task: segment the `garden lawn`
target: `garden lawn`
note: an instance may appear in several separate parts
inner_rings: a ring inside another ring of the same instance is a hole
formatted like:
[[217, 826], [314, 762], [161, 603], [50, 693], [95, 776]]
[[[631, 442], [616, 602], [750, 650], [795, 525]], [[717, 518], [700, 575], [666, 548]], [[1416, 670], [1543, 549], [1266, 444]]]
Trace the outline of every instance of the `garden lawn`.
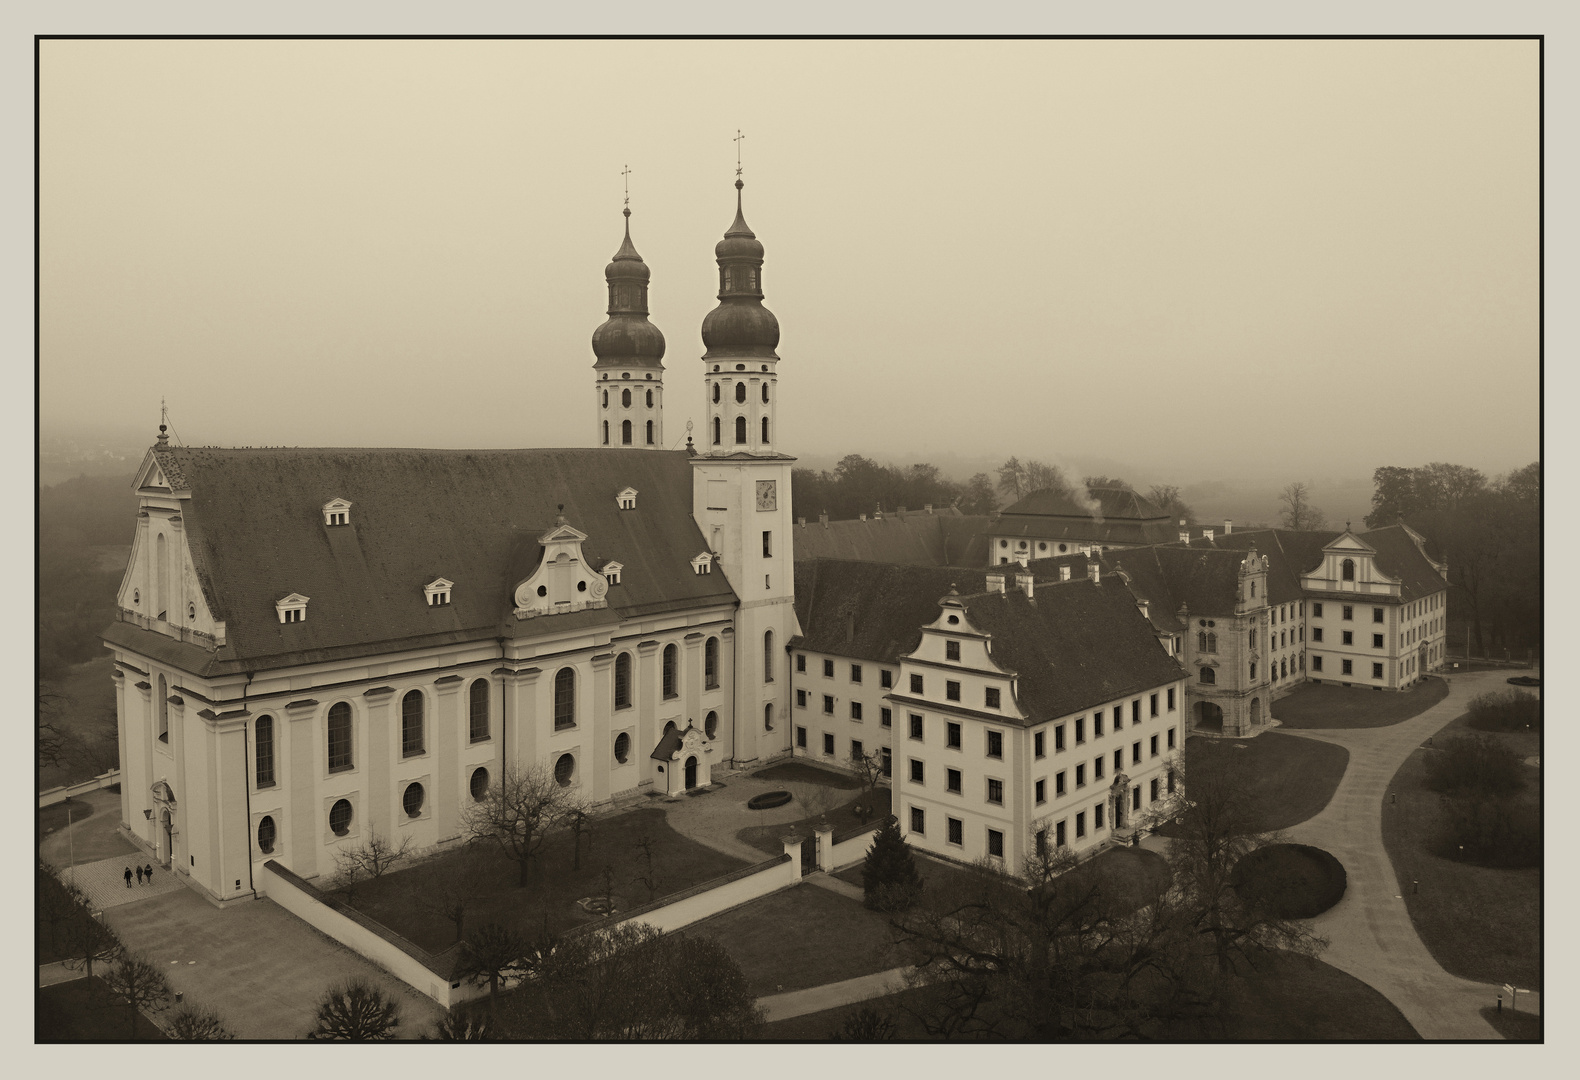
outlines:
[[[948, 887], [956, 883], [965, 884], [976, 871], [969, 865], [952, 863], [931, 857], [912, 848], [913, 861], [922, 880], [924, 889]], [[864, 859], [838, 872], [835, 877], [859, 888], [864, 888], [863, 875]]]
[[1212, 1025], [1171, 1032], [1165, 1037], [1182, 1041], [1262, 1041], [1307, 1042], [1330, 1041], [1419, 1040], [1419, 1035], [1389, 999], [1363, 982], [1323, 962], [1291, 954], [1276, 954], [1260, 969], [1236, 984], [1224, 1006], [1222, 1031]]
[[758, 997], [836, 982], [897, 967], [906, 962], [902, 951], [892, 944], [886, 919], [855, 901], [813, 884], [801, 883], [695, 924], [683, 931], [688, 935], [713, 938], [726, 949], [745, 974], [751, 994]]
[[1543, 1037], [1543, 1023], [1540, 1015], [1525, 1011], [1512, 1011], [1505, 1000], [1504, 1007], [1501, 1011], [1494, 1005], [1481, 1009], [1481, 1014], [1499, 1033], [1505, 1039], [1511, 1041], [1541, 1041]]
[[[113, 718], [115, 706], [115, 692], [111, 676], [115, 669], [108, 653], [101, 657], [68, 666], [54, 687], [61, 698], [56, 724], [62, 733], [92, 738], [106, 729], [113, 738], [114, 730], [113, 722], [106, 728], [103, 721], [107, 715]], [[92, 767], [74, 757], [59, 765], [39, 766], [37, 781], [39, 791], [91, 780], [96, 773]]]
[[[1542, 981], [1541, 944], [1541, 867], [1489, 868], [1441, 857], [1433, 852], [1440, 825], [1440, 796], [1426, 787], [1424, 760], [1430, 748], [1415, 751], [1395, 775], [1390, 790], [1397, 794], [1397, 803], [1385, 801], [1381, 809], [1384, 843], [1403, 892], [1404, 902], [1421, 939], [1438, 963], [1449, 973], [1472, 980], [1540, 989]], [[1540, 735], [1471, 732], [1462, 716], [1437, 733], [1433, 741], [1440, 743], [1448, 736], [1493, 737], [1528, 757], [1539, 753]], [[1540, 803], [1540, 769], [1526, 766], [1527, 788], [1518, 798]], [[1410, 883], [1419, 880], [1419, 893]]]
[[[736, 833], [737, 839], [770, 855], [783, 854], [783, 838], [793, 833], [809, 838], [825, 819], [836, 835], [864, 824], [852, 809], [865, 798], [858, 794], [823, 815], [811, 815], [796, 821], [770, 825], [747, 826]], [[868, 824], [874, 824], [891, 814], [891, 789], [879, 787], [872, 795], [873, 808], [868, 818]]]
[[[56, 984], [36, 990], [35, 1039], [39, 1042], [128, 1042], [133, 1038], [128, 1018], [129, 1007], [116, 998], [98, 975]], [[167, 1037], [140, 1012], [136, 1018], [136, 1040], [162, 1040]]]
[[763, 1039], [769, 1041], [826, 1040], [840, 1033], [846, 1020], [864, 1008], [869, 1008], [892, 1023], [895, 1029], [894, 1040], [899, 1041], [923, 1041], [931, 1038], [921, 1023], [906, 1010], [905, 1006], [920, 999], [926, 992], [924, 987], [905, 990], [895, 994], [768, 1023], [764, 1028]]
[[800, 761], [795, 760], [775, 764], [750, 775], [752, 779], [774, 782], [818, 784], [851, 791], [860, 787], [860, 780], [852, 774], [837, 772]]
[[[579, 898], [604, 895], [604, 866], [612, 866], [616, 910], [627, 910], [749, 865], [680, 835], [667, 824], [662, 810], [645, 807], [591, 821], [591, 848], [584, 834], [580, 870], [573, 870], [571, 835], [562, 831], [548, 837], [526, 887], [518, 887], [518, 865], [491, 846], [482, 848], [490, 857], [484, 893], [466, 915], [468, 929], [493, 920], [533, 934], [541, 930], [546, 916], [550, 931], [560, 931], [594, 918], [575, 904]], [[415, 944], [436, 954], [455, 943], [453, 923], [421, 910], [414, 895], [420, 876], [430, 862], [421, 863], [357, 885], [351, 906]], [[646, 873], [644, 857], [636, 842], [643, 835], [649, 836], [659, 886], [653, 896], [637, 877]], [[434, 857], [440, 866], [460, 853], [449, 852]]]
[[[1199, 763], [1227, 759], [1229, 765], [1245, 777], [1257, 807], [1255, 832], [1286, 829], [1316, 815], [1330, 802], [1350, 759], [1348, 750], [1336, 744], [1270, 731], [1247, 741], [1190, 737], [1185, 744], [1187, 799], [1190, 770]], [[1176, 827], [1168, 823], [1155, 831], [1168, 837]]]
[[1448, 694], [1448, 683], [1440, 678], [1426, 678], [1407, 691], [1389, 692], [1350, 688], [1328, 683], [1319, 684], [1305, 683], [1275, 702], [1271, 711], [1283, 727], [1320, 729], [1371, 728], [1389, 726], [1408, 720], [1443, 700]]
[[40, 841], [48, 834], [56, 832], [67, 827], [68, 819], [72, 823], [83, 821], [94, 813], [94, 805], [80, 799], [71, 799], [37, 810], [38, 837]]

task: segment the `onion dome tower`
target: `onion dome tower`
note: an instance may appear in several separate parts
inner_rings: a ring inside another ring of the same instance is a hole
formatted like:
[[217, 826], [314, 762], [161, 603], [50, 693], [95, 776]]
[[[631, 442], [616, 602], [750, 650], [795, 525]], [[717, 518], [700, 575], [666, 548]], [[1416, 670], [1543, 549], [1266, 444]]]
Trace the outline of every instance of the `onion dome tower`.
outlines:
[[623, 211], [626, 221], [624, 241], [605, 271], [609, 298], [608, 319], [593, 332], [592, 347], [594, 352], [596, 431], [597, 446], [664, 447], [662, 417], [664, 336], [649, 320], [647, 295], [650, 272], [631, 242], [629, 223], [631, 212], [627, 206]]
[[705, 317], [702, 327], [708, 420], [703, 442], [706, 455], [773, 454], [773, 440], [778, 437], [775, 413], [777, 401], [776, 373], [779, 327], [775, 316], [764, 307], [761, 276], [764, 248], [744, 221], [742, 207], [743, 180], [737, 178], [737, 215], [715, 250], [720, 276], [719, 305]]

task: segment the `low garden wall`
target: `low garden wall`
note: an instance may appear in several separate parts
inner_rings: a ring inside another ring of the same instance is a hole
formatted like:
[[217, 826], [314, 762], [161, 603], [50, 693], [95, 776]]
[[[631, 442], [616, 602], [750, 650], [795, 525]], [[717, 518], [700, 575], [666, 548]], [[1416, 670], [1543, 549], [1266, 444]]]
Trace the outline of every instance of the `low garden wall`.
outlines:
[[756, 865], [745, 867], [617, 915], [610, 923], [587, 924], [591, 926], [607, 926], [629, 921], [645, 923], [668, 933], [795, 884], [801, 877], [798, 856], [788, 852]]
[[864, 859], [882, 825], [882, 821], [876, 821], [837, 834], [831, 833], [819, 833], [819, 869], [832, 873]]
[[39, 793], [38, 798], [38, 808], [41, 809], [65, 801], [69, 798], [100, 789], [111, 787], [120, 782], [120, 769], [115, 769], [97, 776], [91, 780], [68, 786], [58, 787]]
[[452, 988], [449, 962], [426, 951], [322, 892], [273, 860], [268, 860], [257, 882], [258, 891], [292, 914], [447, 1008], [461, 1001], [475, 997], [484, 992], [468, 984]]

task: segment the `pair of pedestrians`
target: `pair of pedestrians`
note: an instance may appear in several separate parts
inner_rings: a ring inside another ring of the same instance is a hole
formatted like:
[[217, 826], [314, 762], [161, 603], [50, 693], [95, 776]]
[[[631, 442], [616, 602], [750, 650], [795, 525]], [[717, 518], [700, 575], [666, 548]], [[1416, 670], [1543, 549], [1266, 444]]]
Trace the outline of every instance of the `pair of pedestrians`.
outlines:
[[[138, 866], [135, 871], [138, 885], [144, 884], [145, 876], [148, 884], [152, 884], [153, 870], [151, 864], [144, 866]], [[133, 869], [129, 867], [124, 870], [124, 877], [127, 889], [132, 887]]]

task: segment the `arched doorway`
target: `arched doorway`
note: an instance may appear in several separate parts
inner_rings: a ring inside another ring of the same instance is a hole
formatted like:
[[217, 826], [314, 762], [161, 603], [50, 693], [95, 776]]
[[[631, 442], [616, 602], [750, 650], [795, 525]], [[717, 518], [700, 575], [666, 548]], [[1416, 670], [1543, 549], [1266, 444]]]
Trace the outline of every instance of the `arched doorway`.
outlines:
[[684, 766], [684, 778], [685, 788], [688, 790], [696, 788], [698, 762], [696, 756], [688, 756]]
[[1253, 698], [1250, 703], [1250, 723], [1254, 726], [1262, 724], [1262, 708], [1259, 698]]
[[1221, 732], [1223, 728], [1223, 713], [1221, 707], [1211, 701], [1198, 701], [1195, 706], [1195, 729], [1212, 732]]
[[172, 865], [173, 839], [173, 825], [171, 812], [167, 809], [162, 811], [160, 816], [161, 826], [159, 852], [158, 851], [159, 860], [166, 869], [170, 869]]

